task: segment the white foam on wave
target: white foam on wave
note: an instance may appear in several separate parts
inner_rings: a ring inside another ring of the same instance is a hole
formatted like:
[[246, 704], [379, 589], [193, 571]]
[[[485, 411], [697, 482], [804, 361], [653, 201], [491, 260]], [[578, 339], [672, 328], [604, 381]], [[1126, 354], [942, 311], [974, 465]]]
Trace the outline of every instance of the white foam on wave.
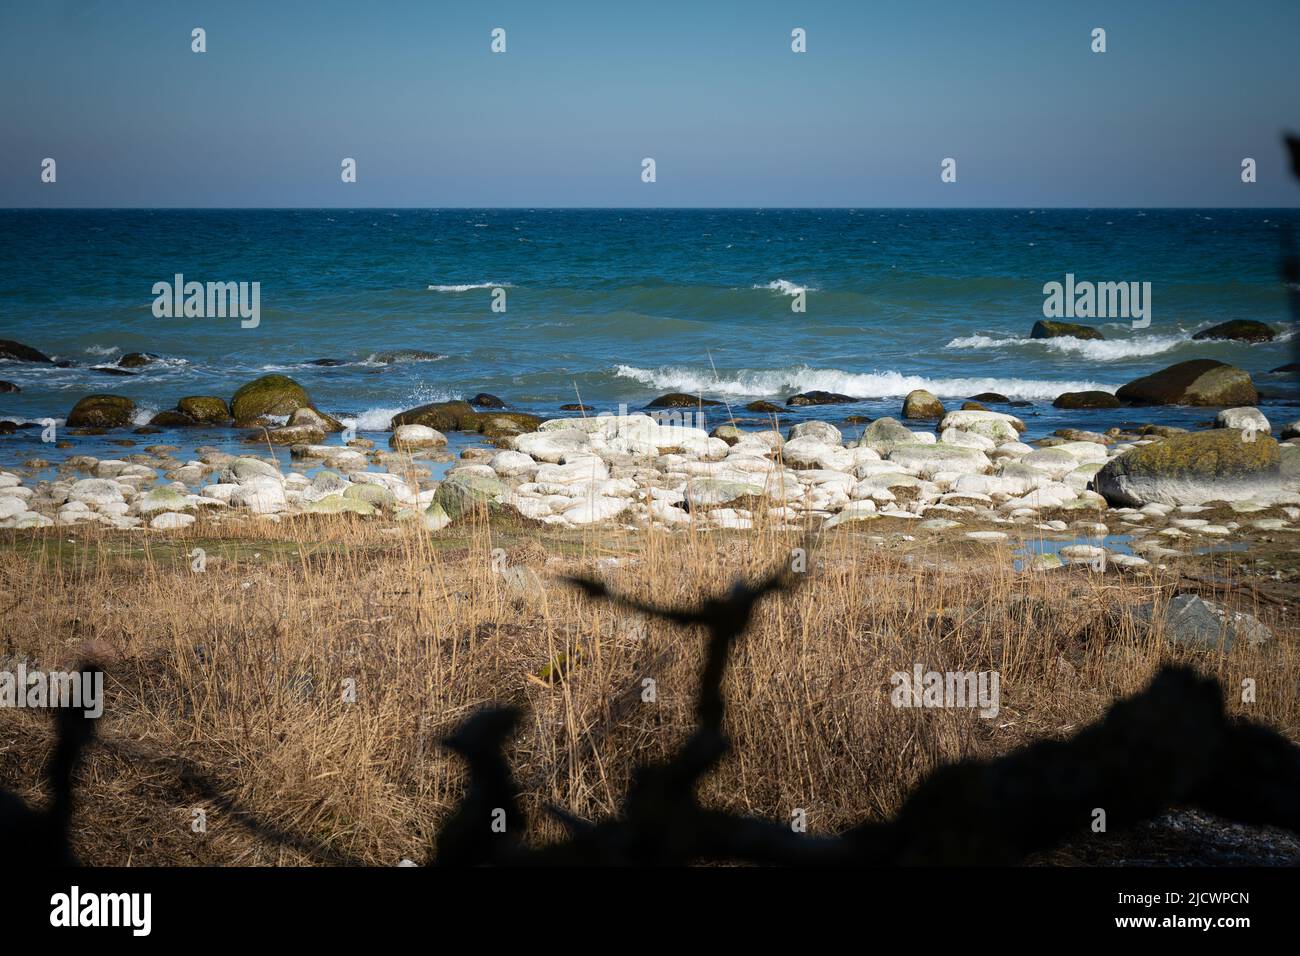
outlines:
[[119, 347], [111, 346], [92, 345], [87, 347], [83, 350], [88, 354], [100, 356], [107, 356], [115, 354], [121, 351]]
[[354, 426], [357, 431], [386, 431], [389, 427], [391, 420], [396, 414], [418, 406], [435, 402], [452, 400], [453, 396], [445, 390], [422, 387], [414, 392], [405, 404], [394, 406], [380, 406], [366, 409], [354, 416], [346, 416], [339, 419], [346, 425]]
[[344, 417], [340, 419], [343, 424], [354, 428], [358, 431], [381, 431], [388, 430], [392, 417], [405, 409], [401, 407], [377, 407], [365, 410], [353, 417]]
[[496, 288], [512, 288], [511, 283], [495, 282], [480, 282], [480, 283], [429, 285], [427, 290], [443, 293], [461, 293], [477, 289]]
[[159, 409], [153, 406], [143, 406], [137, 405], [132, 416], [132, 424], [139, 426], [148, 425], [152, 418], [158, 413]]
[[792, 394], [813, 390], [835, 392], [865, 399], [901, 397], [916, 389], [926, 389], [941, 397], [960, 397], [990, 391], [1021, 399], [1048, 399], [1069, 391], [1115, 391], [1117, 385], [1081, 380], [1041, 380], [987, 377], [955, 378], [932, 378], [893, 371], [862, 373], [798, 366], [781, 369], [738, 370], [715, 377], [713, 370], [666, 366], [651, 370], [620, 364], [614, 371], [618, 377], [631, 379], [653, 389], [743, 397], [761, 397]]
[[809, 286], [802, 286], [785, 279], [778, 279], [763, 285], [755, 285], [751, 287], [754, 289], [765, 289], [778, 292], [785, 295], [794, 296], [801, 293], [812, 291], [818, 291], [814, 288]]
[[1112, 340], [1086, 340], [1070, 337], [1036, 339], [1025, 337], [999, 337], [975, 335], [955, 338], [946, 344], [947, 349], [992, 349], [1026, 347], [1040, 349], [1045, 352], [1079, 356], [1094, 361], [1116, 361], [1154, 356], [1191, 343], [1190, 337], [1183, 335], [1146, 336]]

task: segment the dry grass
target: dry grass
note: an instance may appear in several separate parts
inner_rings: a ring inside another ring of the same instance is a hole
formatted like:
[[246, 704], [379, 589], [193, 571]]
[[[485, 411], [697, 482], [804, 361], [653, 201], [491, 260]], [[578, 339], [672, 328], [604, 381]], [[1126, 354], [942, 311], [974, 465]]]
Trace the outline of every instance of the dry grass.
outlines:
[[[666, 754], [688, 731], [702, 636], [586, 600], [556, 579], [561, 573], [597, 573], [616, 589], [662, 605], [688, 602], [788, 560], [800, 537], [765, 530], [735, 533], [562, 533], [477, 522], [434, 536], [332, 517], [293, 522], [198, 525], [164, 538], [83, 528], [7, 533], [0, 540], [0, 657], [28, 657], [30, 667], [72, 667], [89, 649], [108, 669], [108, 699], [98, 745], [88, 760], [73, 840], [83, 861], [98, 864], [287, 864], [325, 860], [253, 834], [189, 780], [184, 768], [197, 767], [242, 809], [264, 823], [351, 859], [390, 866], [403, 856], [423, 861], [437, 827], [462, 792], [461, 767], [437, 746], [437, 739], [486, 701], [523, 703], [529, 715], [510, 753], [530, 811], [548, 800], [590, 819], [615, 810], [633, 765]], [[812, 830], [829, 831], [893, 812], [921, 777], [940, 762], [999, 753], [1038, 737], [1065, 735], [1098, 716], [1115, 697], [1138, 690], [1162, 661], [1187, 660], [1223, 681], [1231, 710], [1300, 737], [1298, 629], [1271, 605], [1242, 606], [1276, 627], [1278, 638], [1262, 649], [1207, 655], [1166, 646], [1161, 629], [1136, 624], [1133, 605], [1170, 597], [1170, 577], [1079, 572], [1015, 573], [1004, 549], [882, 534], [882, 521], [828, 535], [815, 546], [804, 587], [765, 600], [733, 657], [726, 684], [733, 751], [703, 789], [705, 802], [782, 821], [804, 807]], [[1002, 713], [988, 721], [970, 710], [899, 710], [890, 705], [890, 674], [919, 662], [928, 670], [999, 671]], [[49, 719], [31, 711], [0, 711], [0, 784], [39, 802], [41, 766], [49, 746]], [[1258, 682], [1257, 702], [1243, 705], [1234, 691], [1247, 676]], [[556, 825], [533, 812], [534, 840], [558, 837]], [[199, 546], [208, 553], [205, 573], [193, 573], [187, 553]], [[496, 573], [492, 549], [505, 549], [507, 565], [534, 571]], [[208, 833], [190, 832], [195, 808], [208, 810]], [[642, 702], [645, 677], [653, 678], [657, 701]], [[349, 680], [356, 686], [356, 703], [343, 700]]]

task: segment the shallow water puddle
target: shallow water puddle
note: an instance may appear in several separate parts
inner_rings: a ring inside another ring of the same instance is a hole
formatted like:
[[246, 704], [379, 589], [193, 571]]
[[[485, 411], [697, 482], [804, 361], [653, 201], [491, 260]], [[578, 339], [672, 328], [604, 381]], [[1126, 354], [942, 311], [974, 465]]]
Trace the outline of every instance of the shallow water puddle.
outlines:
[[[1064, 548], [1076, 545], [1100, 546], [1111, 554], [1132, 554], [1131, 543], [1133, 539], [1130, 534], [1099, 536], [1077, 536], [1066, 538], [1050, 538], [1044, 537], [1025, 540], [1023, 547], [1013, 550], [1015, 571], [1024, 570], [1028, 560], [1041, 554], [1057, 554]], [[1069, 563], [1066, 559], [1062, 558], [1063, 563]]]

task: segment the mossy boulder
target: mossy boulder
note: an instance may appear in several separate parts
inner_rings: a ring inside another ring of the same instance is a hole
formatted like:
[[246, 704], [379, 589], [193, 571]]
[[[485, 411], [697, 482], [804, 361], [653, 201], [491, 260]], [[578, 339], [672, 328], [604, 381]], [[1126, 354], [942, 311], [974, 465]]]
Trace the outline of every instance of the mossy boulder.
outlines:
[[1060, 337], [1071, 337], [1084, 340], [1103, 340], [1104, 336], [1099, 330], [1093, 327], [1079, 324], [1047, 320], [1039, 320], [1033, 325], [1030, 335], [1031, 339], [1044, 339]]
[[902, 410], [902, 416], [906, 419], [936, 419], [941, 418], [945, 415], [946, 411], [939, 399], [929, 391], [922, 389], [917, 389], [910, 392], [905, 398]]
[[1240, 406], [1258, 404], [1259, 396], [1249, 374], [1228, 364], [1208, 359], [1197, 359], [1179, 363], [1129, 383], [1117, 390], [1116, 397], [1122, 402], [1139, 405]]
[[745, 410], [752, 412], [768, 414], [776, 414], [784, 412], [784, 408], [769, 401], [763, 400], [756, 400], [744, 406]]
[[156, 427], [190, 427], [197, 424], [193, 418], [179, 410], [164, 410], [154, 415], [150, 420], [149, 424]]
[[469, 400], [470, 404], [477, 407], [485, 408], [502, 409], [506, 408], [506, 403], [500, 397], [487, 393], [478, 393]]
[[116, 364], [122, 368], [133, 368], [142, 367], [154, 363], [159, 357], [150, 353], [136, 352], [128, 353], [119, 358]]
[[505, 491], [505, 487], [499, 480], [485, 476], [452, 472], [441, 484], [435, 494], [432, 504], [438, 505], [446, 516], [453, 520], [480, 507], [491, 507], [499, 496]]
[[230, 409], [237, 424], [252, 422], [264, 415], [288, 416], [298, 409], [312, 405], [307, 392], [295, 381], [287, 376], [276, 374], [264, 376], [246, 384], [236, 391], [230, 403]]
[[373, 484], [351, 484], [343, 493], [343, 497], [347, 499], [361, 501], [369, 504], [376, 508], [394, 508], [397, 504], [396, 496], [393, 491], [383, 485]]
[[488, 439], [511, 437], [537, 431], [543, 419], [534, 415], [518, 412], [487, 412], [478, 414], [477, 429]]
[[176, 407], [178, 411], [186, 415], [196, 423], [207, 424], [218, 424], [230, 421], [232, 416], [229, 407], [224, 399], [214, 396], [188, 396], [180, 399]]
[[0, 339], [0, 359], [33, 363], [52, 364], [52, 359], [41, 352], [24, 344], [11, 340]]
[[342, 494], [332, 494], [308, 504], [305, 510], [310, 514], [340, 514], [351, 513], [363, 516], [370, 516], [376, 514], [376, 508], [372, 503]]
[[914, 444], [917, 440], [915, 435], [900, 422], [890, 417], [883, 417], [871, 422], [864, 431], [860, 439], [849, 446], [871, 448], [883, 457], [887, 456], [896, 446]]
[[1064, 409], [1106, 409], [1122, 407], [1122, 403], [1113, 393], [1097, 390], [1061, 393], [1053, 402], [1054, 407]]
[[66, 423], [69, 428], [79, 427], [102, 428], [122, 427], [130, 423], [136, 407], [132, 400], [123, 396], [101, 394], [89, 395], [78, 401], [67, 417]]
[[478, 431], [480, 414], [468, 402], [458, 401], [433, 402], [400, 413], [391, 419], [390, 429], [407, 424], [421, 424], [442, 432], [459, 430], [464, 431]]
[[1228, 340], [1254, 343], [1259, 342], [1272, 342], [1275, 337], [1275, 331], [1268, 325], [1259, 321], [1238, 319], [1221, 323], [1196, 333], [1192, 336], [1193, 340]]
[[1093, 487], [1113, 505], [1137, 507], [1150, 503], [1171, 505], [1198, 504], [1213, 500], [1232, 501], [1269, 497], [1280, 490], [1281, 473], [1279, 445], [1269, 436], [1256, 434], [1251, 441], [1244, 440], [1241, 432], [1229, 428], [1182, 434], [1133, 449], [1107, 462], [1094, 477]]

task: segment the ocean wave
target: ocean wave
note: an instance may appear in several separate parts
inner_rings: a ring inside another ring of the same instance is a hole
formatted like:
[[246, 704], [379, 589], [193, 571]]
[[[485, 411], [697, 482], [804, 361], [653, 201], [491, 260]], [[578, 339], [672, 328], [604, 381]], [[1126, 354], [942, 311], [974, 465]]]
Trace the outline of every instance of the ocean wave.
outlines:
[[955, 338], [946, 344], [947, 349], [992, 349], [1016, 347], [1038, 348], [1048, 352], [1080, 356], [1093, 361], [1117, 361], [1158, 355], [1191, 343], [1190, 337], [1184, 335], [1152, 336], [1113, 340], [1086, 340], [1069, 337], [1038, 339], [1023, 337], [998, 337], [975, 335]]
[[477, 289], [496, 288], [513, 288], [509, 282], [479, 282], [479, 283], [432, 285], [427, 286], [428, 291], [434, 291], [442, 293], [461, 293]]
[[869, 399], [902, 397], [916, 389], [926, 389], [941, 397], [960, 397], [990, 391], [1021, 399], [1048, 399], [1069, 391], [1115, 391], [1117, 385], [1081, 380], [1041, 380], [989, 377], [953, 378], [932, 378], [893, 371], [857, 373], [836, 369], [819, 369], [804, 365], [781, 369], [737, 370], [715, 375], [711, 369], [665, 366], [654, 370], [619, 364], [615, 369], [615, 376], [631, 379], [651, 389], [751, 398], [793, 394], [813, 390], [833, 392]]
[[344, 417], [339, 420], [345, 425], [355, 428], [358, 432], [367, 431], [383, 431], [388, 430], [392, 417], [412, 406], [393, 406], [389, 407], [378, 407], [367, 409], [352, 417]]
[[794, 296], [804, 292], [817, 291], [816, 288], [809, 286], [802, 286], [785, 279], [778, 279], [763, 285], [755, 285], [751, 287], [754, 289], [765, 289], [778, 292], [785, 295]]
[[115, 354], [121, 351], [120, 347], [112, 346], [90, 345], [83, 350], [88, 354], [100, 356], [107, 356]]

